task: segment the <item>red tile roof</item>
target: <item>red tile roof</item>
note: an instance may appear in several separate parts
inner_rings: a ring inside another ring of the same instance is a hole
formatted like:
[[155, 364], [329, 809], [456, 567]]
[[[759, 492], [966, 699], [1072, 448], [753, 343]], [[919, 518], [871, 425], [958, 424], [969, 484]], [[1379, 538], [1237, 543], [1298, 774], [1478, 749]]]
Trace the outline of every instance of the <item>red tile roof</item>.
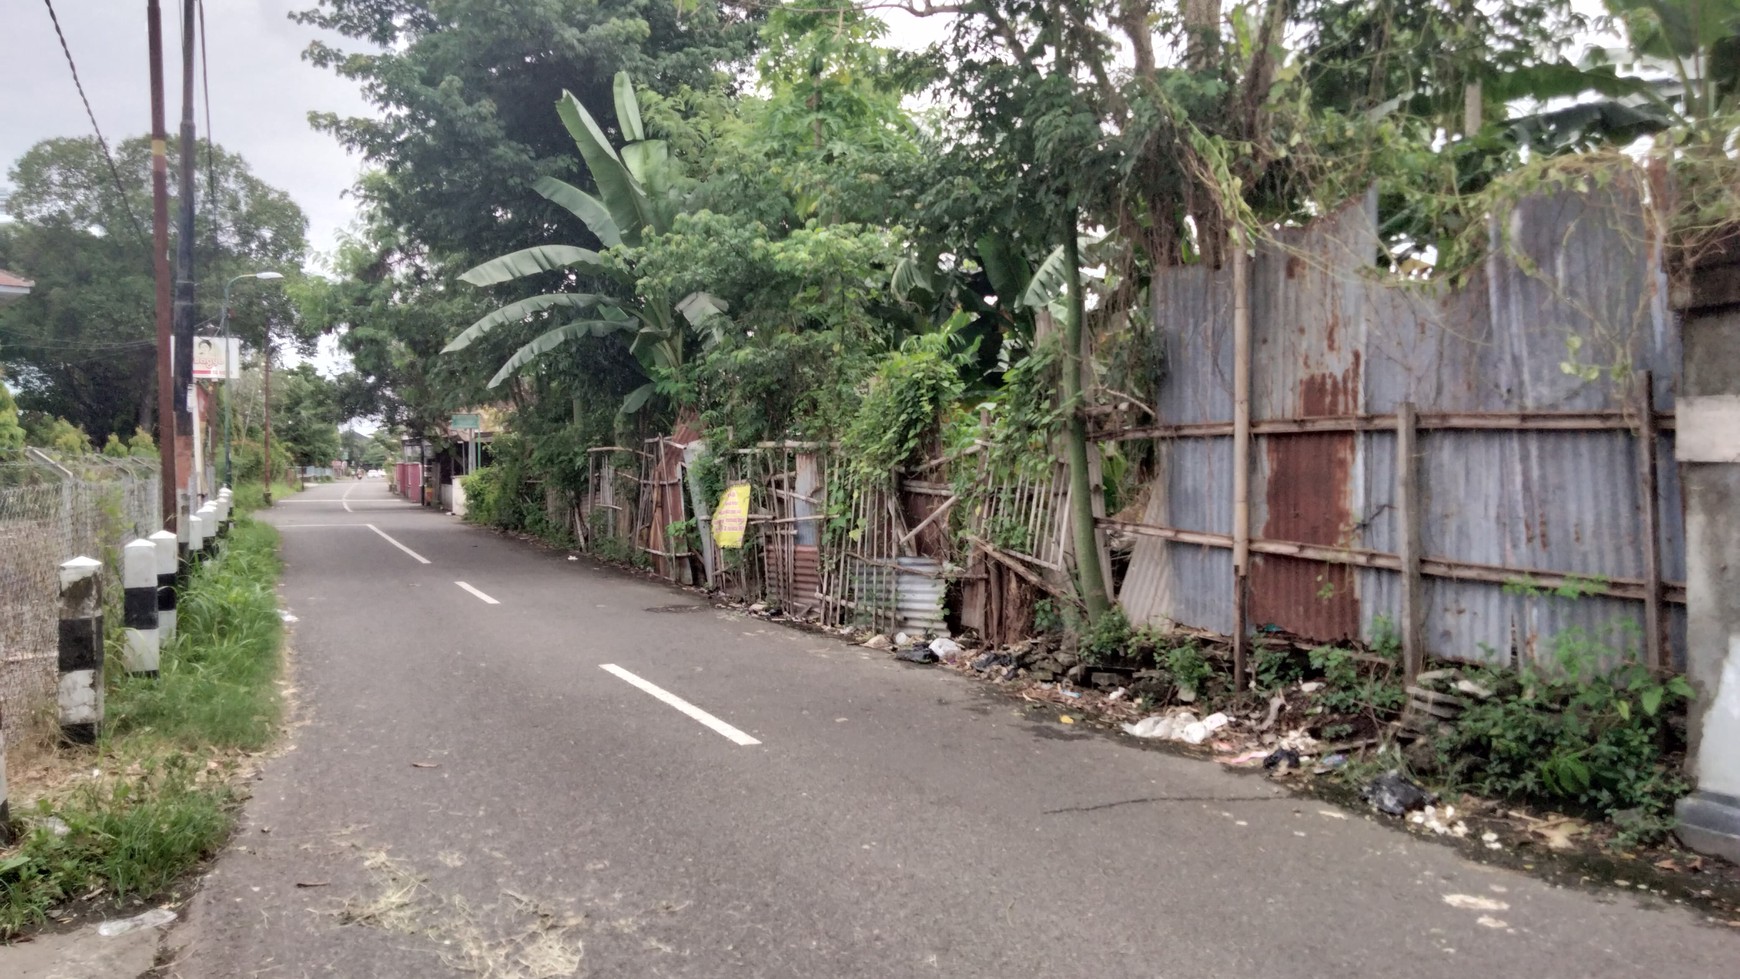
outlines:
[[0, 268], [0, 287], [22, 288], [27, 289], [33, 286], [34, 282], [16, 275]]

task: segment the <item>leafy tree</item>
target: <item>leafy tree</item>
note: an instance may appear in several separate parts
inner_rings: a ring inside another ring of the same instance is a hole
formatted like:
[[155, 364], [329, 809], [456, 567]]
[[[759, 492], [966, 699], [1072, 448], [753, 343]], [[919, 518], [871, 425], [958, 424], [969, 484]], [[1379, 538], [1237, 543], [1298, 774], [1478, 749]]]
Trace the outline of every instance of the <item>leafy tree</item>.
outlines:
[[[0, 356], [17, 386], [22, 407], [69, 418], [100, 438], [150, 425], [154, 417], [154, 281], [149, 242], [131, 218], [150, 214], [150, 142], [144, 138], [127, 139], [114, 148], [125, 194], [117, 189], [94, 139], [47, 139], [30, 148], [9, 170], [14, 190], [5, 207], [11, 222], [0, 224], [0, 264], [37, 280], [29, 296], [0, 310]], [[242, 158], [213, 146], [211, 168], [200, 168], [201, 206], [196, 227], [196, 267], [208, 316], [215, 317], [221, 277], [258, 269], [296, 270], [305, 255], [305, 217], [286, 195], [255, 178]], [[283, 324], [294, 322], [293, 309], [278, 290], [257, 290], [232, 310], [231, 325], [243, 338], [258, 337], [268, 316]]]
[[14, 451], [25, 445], [25, 430], [20, 426], [18, 411], [14, 400], [4, 381], [0, 377], [0, 451]]
[[[751, 15], [709, 0], [680, 4], [667, 0], [562, 0], [509, 4], [488, 0], [323, 0], [295, 19], [351, 38], [360, 48], [349, 52], [316, 41], [304, 56], [356, 82], [379, 112], [371, 119], [315, 114], [312, 121], [394, 179], [363, 183], [362, 197], [421, 246], [471, 262], [550, 238], [563, 216], [532, 190], [538, 176], [553, 176], [586, 185], [561, 123], [547, 109], [567, 89], [586, 105], [609, 106], [614, 73], [623, 69], [667, 92], [684, 85], [702, 89], [744, 63], [754, 31]], [[604, 119], [605, 130], [624, 135], [612, 119]]]

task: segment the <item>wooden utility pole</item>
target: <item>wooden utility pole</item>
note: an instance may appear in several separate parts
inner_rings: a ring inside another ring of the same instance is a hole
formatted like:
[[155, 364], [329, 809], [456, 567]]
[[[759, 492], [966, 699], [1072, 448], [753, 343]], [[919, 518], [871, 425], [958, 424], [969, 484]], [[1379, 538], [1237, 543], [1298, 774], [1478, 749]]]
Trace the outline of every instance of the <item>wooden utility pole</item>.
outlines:
[[172, 318], [171, 275], [168, 258], [167, 164], [160, 0], [148, 0], [147, 7], [152, 127], [153, 259], [156, 294], [155, 300], [157, 391], [157, 423], [160, 460], [160, 508], [164, 527], [175, 528], [177, 521], [178, 484], [176, 458], [175, 383], [172, 355]]
[[272, 464], [270, 450], [271, 420], [270, 409], [270, 383], [272, 354], [270, 336], [270, 320], [264, 327], [263, 379], [263, 441], [262, 445], [263, 465], [263, 502], [268, 507], [272, 505]]
[[[182, 108], [179, 138], [179, 213], [173, 326], [175, 339], [174, 388], [178, 468], [184, 459], [190, 471], [181, 477], [184, 483], [191, 476], [193, 427], [194, 423], [188, 399], [192, 378], [193, 329], [196, 317], [194, 274], [195, 206], [195, 175], [197, 168], [194, 121], [195, 39], [196, 0], [183, 0], [182, 35]], [[191, 489], [178, 484], [177, 490]]]

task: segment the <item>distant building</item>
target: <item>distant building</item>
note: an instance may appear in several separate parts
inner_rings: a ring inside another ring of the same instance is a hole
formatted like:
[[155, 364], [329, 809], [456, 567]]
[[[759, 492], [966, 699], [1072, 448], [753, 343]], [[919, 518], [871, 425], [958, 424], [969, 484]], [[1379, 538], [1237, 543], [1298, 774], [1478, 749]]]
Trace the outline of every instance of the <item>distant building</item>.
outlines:
[[29, 294], [34, 282], [0, 268], [0, 306], [4, 306]]

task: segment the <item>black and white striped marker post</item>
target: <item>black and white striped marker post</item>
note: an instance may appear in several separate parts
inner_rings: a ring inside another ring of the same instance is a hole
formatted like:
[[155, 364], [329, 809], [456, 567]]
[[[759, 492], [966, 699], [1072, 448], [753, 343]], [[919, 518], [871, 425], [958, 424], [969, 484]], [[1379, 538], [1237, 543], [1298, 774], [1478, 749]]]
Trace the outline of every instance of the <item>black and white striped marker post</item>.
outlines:
[[0, 710], [0, 846], [8, 846], [13, 842], [11, 828], [6, 775], [4, 724], [3, 710]]
[[218, 517], [218, 509], [216, 504], [208, 502], [199, 509], [198, 514], [203, 543], [201, 550], [208, 557], [216, 553], [219, 530], [221, 529]]
[[190, 564], [198, 559], [205, 553], [206, 537], [206, 526], [203, 518], [197, 510], [188, 514], [186, 520], [188, 528], [188, 556]]
[[191, 568], [193, 553], [190, 547], [191, 519], [192, 512], [183, 506], [178, 512], [176, 524], [177, 551], [176, 585], [178, 590], [185, 588]]
[[149, 539], [154, 544], [156, 551], [156, 573], [159, 649], [175, 639], [177, 615], [177, 584], [176, 577], [178, 554], [177, 536], [174, 532], [163, 530], [152, 534]]
[[94, 743], [100, 730], [104, 709], [103, 678], [103, 631], [101, 562], [81, 555], [60, 565], [59, 673], [58, 704], [62, 741], [83, 745]]
[[149, 540], [135, 540], [123, 547], [124, 624], [126, 631], [124, 653], [125, 666], [130, 674], [156, 677], [159, 669], [160, 647], [157, 574], [158, 558], [156, 544]]

